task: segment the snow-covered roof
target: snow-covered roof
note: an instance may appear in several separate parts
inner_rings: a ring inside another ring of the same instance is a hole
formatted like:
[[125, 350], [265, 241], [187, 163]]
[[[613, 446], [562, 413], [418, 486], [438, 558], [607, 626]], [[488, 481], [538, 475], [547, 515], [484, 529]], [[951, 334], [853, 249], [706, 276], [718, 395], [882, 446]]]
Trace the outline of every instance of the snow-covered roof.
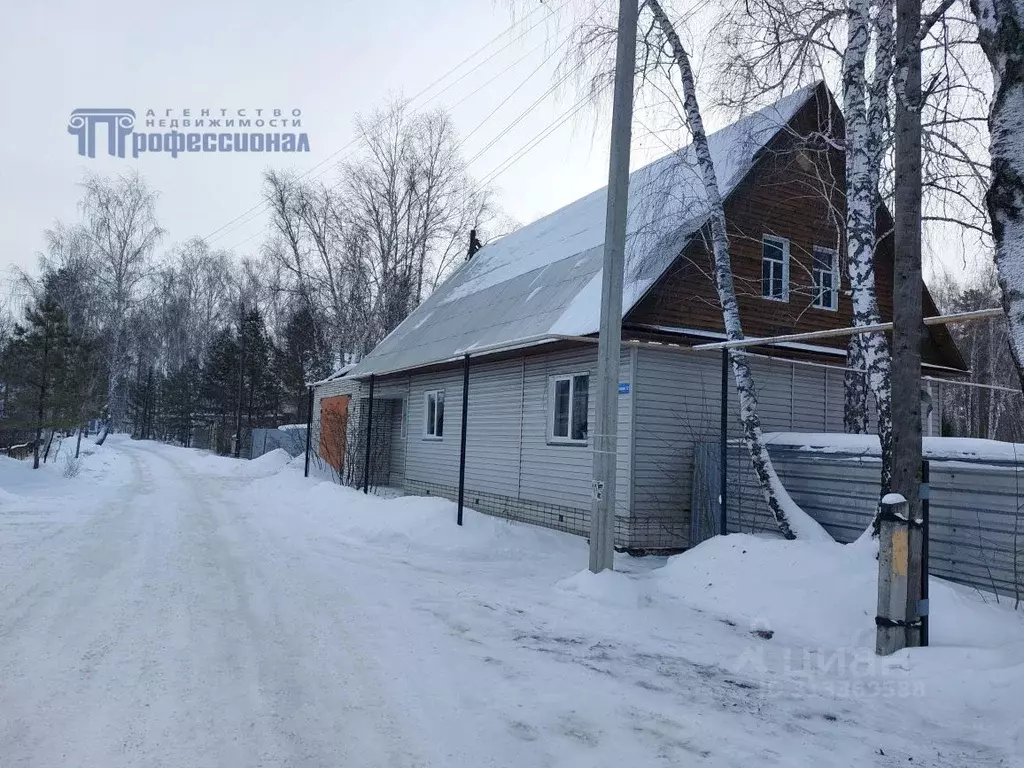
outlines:
[[[594, 192], [482, 248], [463, 265], [348, 374], [352, 377], [398, 371], [453, 359], [476, 349], [533, 341], [544, 335], [586, 335], [598, 332], [607, 195], [606, 188]], [[630, 173], [623, 315], [628, 312], [671, 264], [690, 238], [706, 221], [709, 209], [691, 145]], [[708, 136], [722, 197], [728, 196], [751, 168], [758, 152], [812, 98], [817, 85], [811, 85]]]
[[325, 378], [319, 381], [313, 382], [313, 386], [327, 383], [344, 377], [356, 367], [357, 363], [347, 363], [335, 371]]

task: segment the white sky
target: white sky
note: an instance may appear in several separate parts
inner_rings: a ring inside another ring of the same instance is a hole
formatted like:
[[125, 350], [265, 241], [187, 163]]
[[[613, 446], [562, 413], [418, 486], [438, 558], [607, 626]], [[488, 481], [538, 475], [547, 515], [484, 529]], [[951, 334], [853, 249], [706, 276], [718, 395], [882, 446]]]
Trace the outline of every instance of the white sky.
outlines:
[[[33, 269], [44, 231], [57, 219], [74, 220], [84, 170], [117, 173], [135, 166], [161, 195], [157, 214], [168, 234], [161, 247], [214, 232], [259, 202], [260, 177], [266, 167], [294, 167], [302, 172], [326, 159], [350, 142], [354, 115], [383, 105], [390, 96], [415, 94], [511, 25], [513, 2], [395, 0], [385, 6], [351, 0], [297, 0], [290, 5], [262, 0], [217, 3], [183, 0], [165, 6], [113, 0], [97, 5], [75, 0], [20, 3], [7, 0], [0, 31], [0, 179], [2, 183], [0, 274], [14, 267]], [[141, 131], [145, 110], [220, 108], [301, 108], [312, 151], [308, 155], [207, 153], [179, 156], [143, 155], [138, 159], [80, 158], [66, 126], [73, 108], [102, 106], [134, 108]], [[468, 159], [496, 137], [554, 82], [562, 29], [554, 21], [524, 32], [562, 0], [547, 0], [545, 7], [413, 105], [451, 107], [459, 131], [466, 135], [497, 106], [497, 111], [467, 141], [463, 151]], [[584, 109], [495, 180], [500, 202], [514, 218], [527, 223], [605, 184], [607, 170], [607, 121]], [[549, 97], [470, 165], [477, 178], [484, 177], [573, 106], [577, 97], [571, 87]], [[211, 244], [243, 255], [258, 250], [266, 217], [249, 215], [218, 233]], [[660, 141], [644, 139], [636, 128], [634, 166], [666, 152]], [[441, 89], [472, 68], [472, 73], [436, 97]], [[464, 98], [498, 75], [471, 98]]]

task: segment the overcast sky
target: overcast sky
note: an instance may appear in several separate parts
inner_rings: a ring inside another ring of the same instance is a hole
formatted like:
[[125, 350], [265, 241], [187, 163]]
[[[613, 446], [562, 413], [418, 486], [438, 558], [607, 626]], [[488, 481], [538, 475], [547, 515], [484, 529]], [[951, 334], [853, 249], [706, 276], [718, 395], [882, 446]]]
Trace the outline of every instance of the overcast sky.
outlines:
[[[413, 96], [515, 22], [507, 0], [394, 0], [386, 5], [351, 0], [212, 2], [185, 0], [166, 5], [112, 0], [98, 4], [67, 0], [34, 3], [6, 1], [0, 33], [0, 178], [2, 185], [0, 271], [34, 267], [44, 231], [58, 219], [75, 220], [80, 178], [87, 169], [113, 174], [136, 167], [161, 194], [157, 215], [168, 234], [162, 246], [218, 231], [211, 244], [245, 254], [258, 250], [266, 216], [250, 214], [223, 228], [259, 202], [260, 176], [266, 167], [295, 167], [302, 172], [318, 164], [328, 180], [352, 137], [353, 118], [398, 95]], [[527, 17], [485, 52], [415, 102], [414, 106], [450, 106], [459, 132], [466, 134], [487, 118], [464, 145], [467, 159], [505, 131], [504, 135], [470, 165], [477, 178], [487, 175], [574, 106], [576, 96], [571, 87], [549, 97], [510, 130], [505, 130], [554, 82], [564, 27], [550, 18], [560, 0], [549, 0], [544, 8]], [[80, 158], [67, 126], [71, 110], [90, 107], [134, 108], [141, 123], [147, 110], [299, 109], [312, 147], [308, 154], [205, 153], [179, 156], [143, 155], [137, 160], [106, 157], [102, 140], [97, 159]], [[604, 185], [607, 172], [607, 134], [589, 109], [563, 125], [495, 180], [500, 202], [514, 218], [526, 223]], [[638, 127], [633, 166], [666, 152], [659, 141], [644, 139]], [[545, 16], [549, 22], [529, 28]]]

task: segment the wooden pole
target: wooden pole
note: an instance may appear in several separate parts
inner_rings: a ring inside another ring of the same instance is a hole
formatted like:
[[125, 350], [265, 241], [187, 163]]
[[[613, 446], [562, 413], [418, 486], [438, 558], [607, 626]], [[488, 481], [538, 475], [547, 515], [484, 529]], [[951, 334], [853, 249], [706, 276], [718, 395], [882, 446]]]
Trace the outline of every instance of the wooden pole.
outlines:
[[903, 63], [896, 70], [895, 144], [893, 333], [891, 396], [893, 429], [891, 490], [904, 496], [908, 504], [909, 519], [916, 520], [920, 515], [919, 485], [922, 458], [921, 375], [922, 308], [922, 191], [921, 64], [919, 32], [921, 21], [921, 0], [897, 0], [896, 43], [898, 60]]

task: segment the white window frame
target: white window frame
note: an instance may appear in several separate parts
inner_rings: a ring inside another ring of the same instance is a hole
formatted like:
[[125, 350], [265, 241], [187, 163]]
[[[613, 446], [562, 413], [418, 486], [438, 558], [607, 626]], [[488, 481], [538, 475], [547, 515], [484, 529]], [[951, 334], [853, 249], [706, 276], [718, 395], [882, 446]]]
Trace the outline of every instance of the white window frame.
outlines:
[[[812, 253], [812, 307], [834, 312], [838, 310], [839, 284], [840, 279], [838, 253], [836, 249], [819, 246], [814, 246]], [[819, 288], [818, 275], [827, 273], [814, 265], [814, 254], [817, 252], [827, 253], [831, 254], [831, 266], [832, 286], [828, 304], [819, 303], [821, 292]]]
[[[547, 433], [547, 440], [548, 444], [567, 445], [588, 445], [590, 430], [589, 414], [590, 404], [589, 371], [577, 371], [570, 373], [549, 376], [547, 418], [548, 422]], [[587, 423], [587, 438], [579, 439], [572, 439], [573, 412], [575, 397], [575, 377], [586, 376], [588, 380]], [[555, 410], [557, 403], [555, 394], [557, 381], [569, 381], [569, 407], [567, 436], [556, 436], [554, 433], [556, 418]]]
[[[436, 431], [436, 405], [438, 394], [444, 400], [445, 389], [433, 389], [424, 392], [423, 431], [423, 440], [439, 441], [443, 440], [444, 419], [442, 416], [442, 431], [441, 435], [433, 434], [430, 430]], [[429, 421], [429, 409], [428, 402], [432, 396], [435, 400], [435, 415], [433, 425]]]
[[[788, 303], [790, 295], [790, 243], [788, 239], [773, 235], [764, 234], [762, 238], [762, 254], [760, 264], [761, 268], [760, 279], [762, 287], [762, 298], [766, 300]], [[782, 270], [782, 296], [764, 295], [764, 287], [763, 268], [766, 260], [776, 264], [780, 263], [774, 259], [765, 259], [764, 248], [765, 243], [781, 247], [783, 256], [781, 264]]]

